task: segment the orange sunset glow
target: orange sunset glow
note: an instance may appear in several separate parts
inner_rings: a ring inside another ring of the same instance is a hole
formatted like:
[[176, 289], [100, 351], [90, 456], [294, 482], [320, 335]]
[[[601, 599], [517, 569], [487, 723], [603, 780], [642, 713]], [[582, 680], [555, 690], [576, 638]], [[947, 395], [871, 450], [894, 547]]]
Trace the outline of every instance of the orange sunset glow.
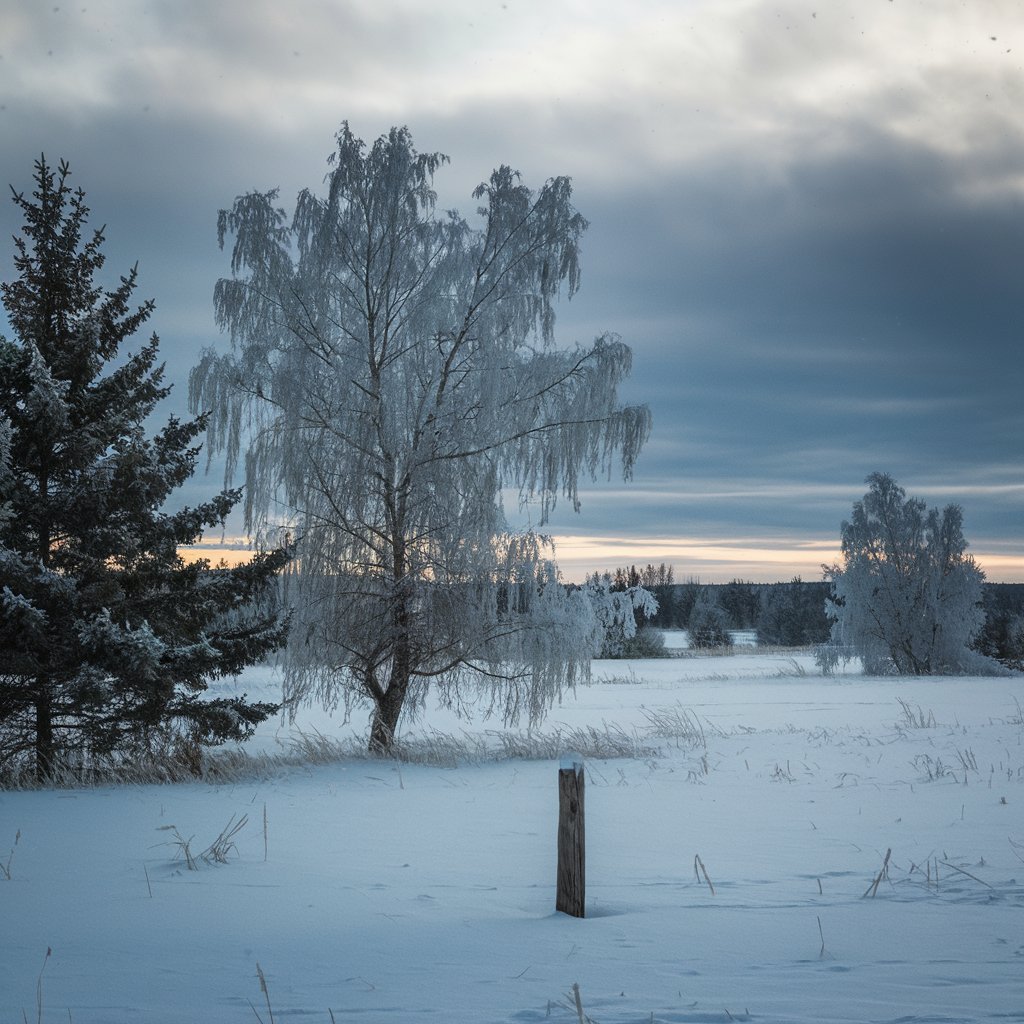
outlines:
[[[556, 560], [566, 582], [581, 582], [588, 574], [613, 570], [619, 566], [667, 563], [673, 566], [677, 583], [692, 578], [709, 583], [722, 583], [737, 579], [762, 583], [785, 581], [797, 576], [806, 581], [821, 580], [821, 566], [841, 560], [838, 542], [819, 540], [796, 544], [761, 538], [734, 539], [682, 537], [670, 538], [618, 538], [602, 536], [563, 535], [554, 537]], [[182, 548], [181, 553], [187, 563], [204, 557], [214, 565], [222, 561], [230, 567], [246, 561], [253, 553], [244, 538], [226, 538], [215, 542]], [[1024, 579], [1024, 555], [979, 550], [972, 553], [990, 582], [1012, 582]]]

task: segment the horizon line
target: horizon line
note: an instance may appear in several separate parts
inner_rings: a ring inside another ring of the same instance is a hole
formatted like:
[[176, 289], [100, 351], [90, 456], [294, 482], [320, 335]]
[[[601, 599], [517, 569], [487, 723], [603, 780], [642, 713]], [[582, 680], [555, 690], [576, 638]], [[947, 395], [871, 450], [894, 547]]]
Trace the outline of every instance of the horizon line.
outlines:
[[[841, 552], [836, 541], [815, 540], [773, 543], [771, 538], [757, 537], [742, 539], [706, 538], [632, 538], [574, 535], [553, 535], [554, 559], [565, 582], [580, 583], [591, 574], [611, 572], [618, 568], [671, 565], [677, 584], [691, 580], [712, 584], [738, 581], [754, 583], [788, 582], [798, 577], [808, 583], [823, 579], [822, 566], [840, 562]], [[187, 563], [203, 558], [233, 566], [249, 560], [254, 550], [247, 537], [224, 537], [179, 548]], [[1024, 583], [1024, 554], [978, 549], [970, 552], [989, 583]]]

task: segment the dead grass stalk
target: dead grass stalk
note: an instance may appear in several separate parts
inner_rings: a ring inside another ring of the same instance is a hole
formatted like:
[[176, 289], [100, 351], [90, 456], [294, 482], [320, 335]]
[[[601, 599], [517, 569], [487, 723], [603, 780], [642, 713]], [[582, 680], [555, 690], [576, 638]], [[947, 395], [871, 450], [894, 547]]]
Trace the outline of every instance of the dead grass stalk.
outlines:
[[712, 896], [715, 896], [715, 890], [707, 871], [699, 855], [695, 855], [694, 865], [695, 873], [698, 883], [701, 881], [701, 875], [708, 886]]
[[873, 899], [876, 895], [880, 884], [883, 879], [888, 879], [888, 867], [891, 856], [891, 848], [888, 848], [885, 855], [882, 866], [878, 874], [862, 896], [862, 898], [869, 896], [869, 894]]

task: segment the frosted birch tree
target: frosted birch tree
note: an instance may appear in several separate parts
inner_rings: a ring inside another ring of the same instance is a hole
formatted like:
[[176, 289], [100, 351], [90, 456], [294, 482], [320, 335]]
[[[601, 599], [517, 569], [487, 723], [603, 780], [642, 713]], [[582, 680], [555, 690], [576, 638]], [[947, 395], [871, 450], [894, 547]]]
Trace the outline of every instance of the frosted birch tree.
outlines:
[[285, 525], [298, 552], [288, 581], [295, 610], [285, 675], [286, 702], [368, 703], [372, 709], [370, 749], [390, 750], [402, 710], [420, 705], [429, 686], [456, 709], [482, 693], [487, 707], [509, 721], [538, 719], [562, 690], [586, 674], [602, 630], [586, 594], [563, 587], [542, 535], [510, 532], [503, 509], [503, 492], [531, 505], [540, 528], [560, 497], [578, 510], [580, 478], [620, 471], [628, 479], [651, 426], [647, 407], [621, 407], [616, 390], [631, 369], [631, 349], [607, 334], [586, 347], [560, 348], [554, 344], [555, 301], [579, 288], [579, 241], [587, 223], [572, 205], [570, 180], [554, 177], [534, 192], [506, 165], [476, 189], [478, 221], [435, 211], [434, 175], [447, 158], [417, 151], [407, 129], [395, 128], [368, 147], [344, 124], [338, 133], [323, 195], [301, 191], [291, 218], [278, 206], [278, 192], [243, 194], [219, 219], [219, 241], [231, 238], [231, 276], [215, 286], [215, 317], [232, 342], [229, 353], [205, 352], [191, 376], [191, 405], [209, 413], [211, 444], [225, 453], [230, 476], [244, 451], [246, 527], [257, 536]]
[[841, 541], [843, 564], [825, 567], [826, 578], [832, 581], [833, 594], [826, 607], [834, 622], [832, 629], [833, 651], [844, 649], [861, 658], [866, 672], [922, 675], [980, 670], [983, 659], [968, 647], [985, 622], [981, 604], [983, 573], [968, 553], [962, 529], [963, 512], [958, 505], [949, 505], [941, 512], [928, 508], [922, 500], [909, 497], [887, 473], [868, 476], [869, 492], [854, 505], [852, 519], [842, 524]]

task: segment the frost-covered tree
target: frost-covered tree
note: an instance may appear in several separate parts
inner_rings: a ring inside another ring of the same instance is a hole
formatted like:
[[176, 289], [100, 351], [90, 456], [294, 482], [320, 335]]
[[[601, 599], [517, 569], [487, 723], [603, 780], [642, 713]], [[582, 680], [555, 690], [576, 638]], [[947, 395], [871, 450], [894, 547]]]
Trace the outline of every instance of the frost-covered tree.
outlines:
[[560, 690], [588, 671], [594, 631], [583, 593], [562, 587], [540, 536], [510, 533], [502, 507], [503, 490], [535, 503], [540, 526], [561, 494], [577, 509], [579, 478], [620, 467], [627, 478], [649, 431], [649, 411], [617, 404], [617, 387], [630, 371], [631, 351], [614, 336], [602, 336], [588, 347], [565, 349], [554, 346], [555, 299], [579, 285], [579, 239], [587, 224], [572, 205], [569, 179], [555, 177], [533, 192], [505, 165], [475, 190], [479, 220], [471, 224], [453, 211], [436, 216], [432, 177], [447, 158], [417, 152], [407, 129], [394, 128], [367, 148], [344, 124], [337, 136], [324, 195], [301, 191], [291, 219], [277, 205], [277, 191], [246, 194], [219, 216], [220, 240], [232, 235], [231, 278], [219, 281], [215, 293], [216, 319], [232, 340], [229, 354], [205, 353], [191, 378], [193, 410], [209, 410], [212, 445], [226, 451], [229, 475], [245, 450], [246, 522], [257, 537], [285, 522], [293, 532], [298, 553], [290, 578], [295, 617], [285, 682], [286, 701], [367, 702], [372, 708], [371, 749], [390, 749], [402, 710], [420, 703], [429, 684], [449, 703], [459, 707], [479, 685], [505, 719], [540, 717]]
[[644, 624], [658, 612], [658, 601], [651, 592], [639, 585], [621, 585], [609, 574], [595, 573], [586, 579], [583, 590], [593, 610], [600, 628], [599, 656], [603, 658], [656, 657], [664, 653], [664, 640], [660, 633]]
[[700, 649], [725, 647], [731, 645], [731, 638], [727, 630], [728, 620], [727, 614], [718, 602], [716, 594], [711, 588], [705, 587], [696, 598], [689, 619], [689, 642], [692, 647]]
[[[649, 563], [640, 571], [634, 564], [628, 567], [617, 567], [614, 571], [603, 574], [595, 573], [593, 577], [594, 581], [607, 578], [613, 592], [623, 592], [629, 589], [642, 587], [654, 597], [657, 604], [657, 610], [649, 619], [638, 605], [637, 610], [637, 628], [642, 629], [646, 626], [670, 628], [675, 624], [675, 599], [674, 568], [663, 562], [658, 566]], [[650, 649], [650, 643], [645, 643], [645, 648]], [[647, 633], [646, 638], [650, 638], [654, 634]]]
[[102, 229], [83, 237], [88, 214], [83, 191], [71, 189], [67, 164], [54, 169], [41, 158], [35, 164], [33, 195], [13, 194], [25, 222], [15, 242], [15, 279], [0, 286], [12, 337], [0, 342], [0, 764], [30, 766], [43, 778], [67, 757], [84, 766], [110, 756], [133, 756], [156, 745], [186, 748], [193, 759], [203, 744], [245, 737], [274, 707], [237, 698], [203, 699], [209, 679], [235, 674], [284, 642], [282, 622], [264, 601], [285, 560], [284, 552], [265, 553], [239, 569], [211, 570], [206, 562], [184, 565], [177, 547], [197, 540], [204, 529], [221, 523], [240, 495], [226, 492], [205, 504], [172, 513], [162, 511], [166, 498], [192, 474], [205, 421], [170, 421], [154, 438], [146, 437], [143, 423], [170, 389], [163, 385], [156, 335], [133, 354], [121, 353], [121, 345], [151, 316], [152, 301], [131, 307], [137, 272], [133, 269], [110, 291], [94, 280], [104, 264]]
[[874, 473], [866, 479], [870, 489], [863, 499], [854, 504], [852, 519], [841, 524], [842, 565], [825, 566], [825, 576], [833, 586], [827, 609], [834, 620], [831, 632], [833, 650], [847, 651], [861, 658], [866, 672], [924, 675], [978, 670], [979, 656], [968, 648], [985, 621], [981, 605], [984, 575], [966, 550], [960, 506], [950, 505], [940, 512], [911, 497], [887, 474]]

